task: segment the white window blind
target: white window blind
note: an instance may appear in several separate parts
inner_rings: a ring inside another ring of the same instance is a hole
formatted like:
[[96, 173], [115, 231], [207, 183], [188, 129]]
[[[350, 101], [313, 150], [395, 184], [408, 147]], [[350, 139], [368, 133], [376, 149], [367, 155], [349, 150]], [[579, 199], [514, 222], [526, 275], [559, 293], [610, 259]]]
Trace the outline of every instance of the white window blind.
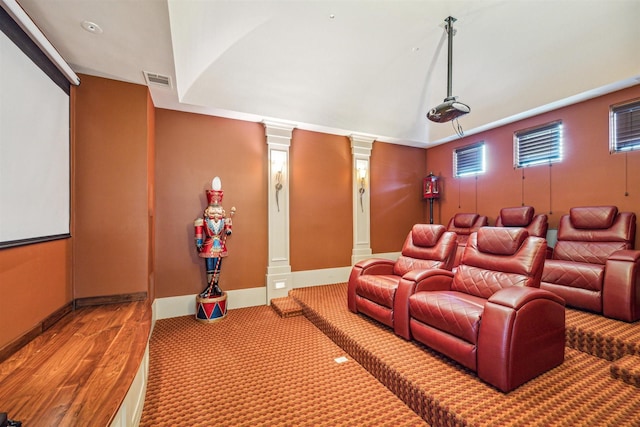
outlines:
[[619, 152], [636, 150], [640, 149], [640, 99], [635, 101], [614, 105], [610, 109], [610, 152]]
[[557, 121], [543, 125], [518, 131], [514, 133], [514, 167], [519, 168], [542, 164], [554, 163], [562, 160], [562, 121]]
[[453, 161], [454, 165], [454, 176], [456, 177], [485, 173], [485, 146], [484, 141], [468, 146], [459, 148], [454, 150]]

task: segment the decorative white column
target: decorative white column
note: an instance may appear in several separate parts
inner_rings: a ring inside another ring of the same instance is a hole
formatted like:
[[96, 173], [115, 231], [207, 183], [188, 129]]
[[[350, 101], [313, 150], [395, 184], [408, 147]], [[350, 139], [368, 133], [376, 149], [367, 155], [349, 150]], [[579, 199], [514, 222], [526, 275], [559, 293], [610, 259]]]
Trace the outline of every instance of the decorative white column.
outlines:
[[290, 228], [289, 221], [289, 150], [294, 126], [281, 123], [264, 121], [266, 140], [268, 147], [268, 248], [268, 261], [266, 279], [266, 287], [267, 305], [274, 298], [285, 297], [292, 286], [292, 281], [290, 261], [289, 232]]
[[353, 202], [353, 236], [352, 265], [363, 259], [369, 258], [372, 253], [370, 242], [370, 159], [373, 142], [376, 139], [368, 136], [352, 134], [350, 137], [352, 150]]

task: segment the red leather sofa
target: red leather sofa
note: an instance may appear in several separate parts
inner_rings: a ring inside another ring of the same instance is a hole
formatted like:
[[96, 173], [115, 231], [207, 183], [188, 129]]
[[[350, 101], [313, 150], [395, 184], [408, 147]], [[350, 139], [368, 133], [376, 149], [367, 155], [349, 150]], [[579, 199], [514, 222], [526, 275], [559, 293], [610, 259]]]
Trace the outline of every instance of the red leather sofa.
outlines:
[[565, 334], [565, 311], [563, 299], [550, 292], [538, 288], [546, 254], [546, 239], [530, 236], [524, 228], [483, 227], [469, 237], [461, 262], [455, 272], [432, 270], [429, 277], [417, 284], [414, 294], [407, 300], [410, 319], [410, 334], [412, 338], [453, 359], [476, 373], [479, 378], [504, 392], [510, 391], [529, 380], [561, 364], [564, 360]]
[[496, 220], [495, 227], [521, 227], [526, 228], [530, 236], [535, 236], [545, 238], [548, 230], [548, 218], [546, 214], [541, 214], [535, 215], [535, 211], [533, 207], [529, 206], [524, 206], [520, 207], [514, 207], [502, 208]]
[[593, 206], [591, 207], [575, 207], [560, 219], [556, 244], [551, 259], [546, 260], [542, 278], [541, 288], [555, 293], [565, 299], [567, 305], [573, 307], [602, 314], [607, 317], [632, 323], [640, 318], [640, 251], [633, 250], [634, 246], [636, 226], [636, 217], [634, 213], [626, 212], [619, 212], [616, 206]]
[[[355, 313], [362, 313], [394, 329], [397, 334], [405, 336], [408, 334], [408, 315], [406, 303], [400, 303], [400, 310], [397, 309], [399, 301], [406, 301], [416, 284], [432, 269], [451, 269], [456, 247], [456, 234], [446, 231], [444, 225], [416, 224], [409, 233], [404, 243], [401, 254], [396, 261], [378, 258], [363, 260], [355, 264], [351, 271], [348, 283], [348, 308]], [[404, 288], [405, 294], [400, 295], [397, 289], [401, 281], [406, 282]]]
[[456, 254], [453, 265], [455, 268], [460, 262], [460, 260], [470, 234], [477, 231], [481, 227], [488, 225], [488, 217], [473, 213], [458, 213], [451, 218], [447, 226], [447, 231], [456, 232], [458, 245]]

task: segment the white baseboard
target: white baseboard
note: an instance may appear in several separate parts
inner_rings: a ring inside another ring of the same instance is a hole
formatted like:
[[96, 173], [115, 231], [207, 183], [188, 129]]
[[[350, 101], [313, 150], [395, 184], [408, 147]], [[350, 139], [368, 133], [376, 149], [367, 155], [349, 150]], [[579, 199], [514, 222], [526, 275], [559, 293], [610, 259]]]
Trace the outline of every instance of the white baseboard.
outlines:
[[[347, 266], [345, 267], [341, 267], [325, 269], [311, 270], [292, 272], [293, 280], [293, 289], [313, 286], [317, 286], [347, 282], [353, 266]], [[396, 261], [400, 254], [399, 252], [391, 252], [389, 253], [384, 253], [374, 254], [369, 257], [373, 258], [384, 258]]]
[[[158, 298], [154, 301], [154, 316], [157, 320], [191, 315], [195, 316], [196, 308], [196, 294], [170, 297]], [[266, 287], [254, 288], [227, 291], [227, 309], [232, 309], [263, 305], [266, 305]]]
[[341, 267], [325, 269], [300, 271], [291, 273], [292, 276], [293, 288], [299, 288], [346, 282], [352, 269], [351, 265], [346, 267]]
[[254, 288], [235, 290], [227, 291], [228, 297], [227, 299], [228, 309], [232, 309], [256, 306], [267, 304], [266, 287], [260, 287], [258, 288]]
[[195, 315], [196, 304], [195, 299], [195, 294], [191, 295], [186, 295], [161, 298], [155, 298], [155, 306], [156, 310], [155, 317], [158, 320], [189, 315]]

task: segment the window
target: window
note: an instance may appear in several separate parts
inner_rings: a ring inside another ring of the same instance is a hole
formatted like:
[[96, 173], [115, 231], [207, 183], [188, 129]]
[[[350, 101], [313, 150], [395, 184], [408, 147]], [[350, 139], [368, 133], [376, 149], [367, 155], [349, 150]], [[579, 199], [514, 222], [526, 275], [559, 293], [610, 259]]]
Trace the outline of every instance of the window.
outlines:
[[453, 162], [454, 164], [454, 176], [457, 177], [485, 173], [485, 145], [483, 141], [482, 142], [476, 143], [472, 145], [460, 148], [454, 150]]
[[637, 100], [611, 106], [610, 111], [610, 153], [628, 151], [640, 149], [640, 100]]
[[562, 160], [562, 121], [557, 121], [543, 125], [518, 131], [514, 133], [514, 167], [519, 168], [531, 166], [539, 164], [546, 164], [558, 162]]

